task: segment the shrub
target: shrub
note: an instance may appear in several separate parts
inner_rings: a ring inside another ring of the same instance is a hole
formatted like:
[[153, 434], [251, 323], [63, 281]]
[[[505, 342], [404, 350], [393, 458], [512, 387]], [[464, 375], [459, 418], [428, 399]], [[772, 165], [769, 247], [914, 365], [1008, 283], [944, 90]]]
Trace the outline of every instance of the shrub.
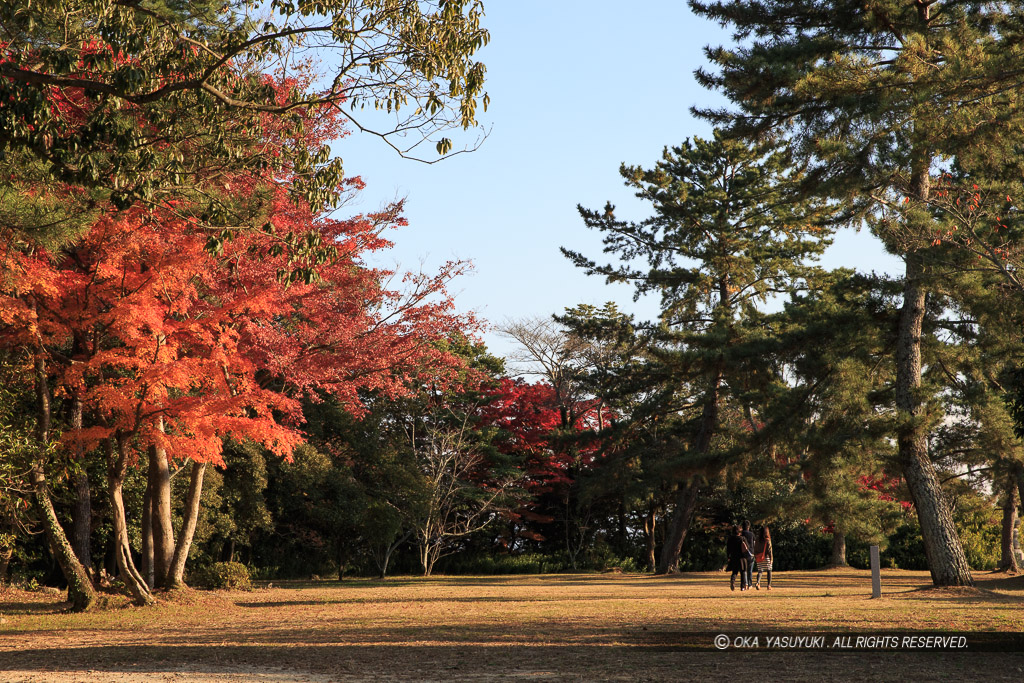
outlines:
[[1001, 519], [995, 516], [997, 511], [980, 500], [970, 501], [970, 505], [961, 500], [961, 504], [954, 512], [954, 518], [968, 563], [974, 570], [992, 570], [996, 568], [1001, 558]]
[[887, 549], [882, 553], [881, 562], [882, 566], [900, 569], [913, 570], [924, 570], [928, 569], [920, 527], [918, 525], [916, 519], [909, 518], [889, 536], [889, 543]]
[[567, 570], [567, 562], [562, 558], [536, 553], [524, 553], [509, 555], [456, 555], [441, 559], [438, 566], [441, 574], [493, 575], [558, 573]]
[[190, 575], [190, 583], [195, 587], [209, 589], [228, 589], [251, 590], [252, 586], [249, 570], [245, 565], [237, 562], [217, 562], [205, 567], [200, 568]]

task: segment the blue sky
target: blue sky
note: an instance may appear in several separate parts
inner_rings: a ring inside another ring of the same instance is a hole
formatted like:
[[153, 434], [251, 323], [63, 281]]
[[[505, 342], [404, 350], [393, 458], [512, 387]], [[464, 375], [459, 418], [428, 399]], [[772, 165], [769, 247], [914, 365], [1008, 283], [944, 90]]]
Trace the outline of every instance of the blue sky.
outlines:
[[[729, 43], [729, 34], [716, 25], [692, 15], [683, 0], [635, 0], [631, 3], [571, 0], [491, 0], [484, 5], [492, 42], [478, 55], [487, 66], [487, 86], [492, 106], [478, 118], [492, 131], [480, 149], [430, 166], [401, 158], [376, 138], [356, 134], [332, 146], [345, 162], [347, 173], [361, 175], [368, 186], [352, 209], [368, 212], [397, 197], [407, 197], [408, 227], [390, 234], [397, 247], [376, 264], [418, 269], [421, 261], [429, 272], [450, 259], [472, 260], [476, 272], [454, 283], [459, 309], [473, 310], [496, 326], [511, 318], [547, 316], [583, 302], [599, 306], [610, 300], [645, 319], [657, 315], [653, 302], [632, 303], [632, 288], [585, 276], [558, 252], [562, 245], [600, 259], [600, 236], [585, 229], [575, 207], [601, 208], [607, 200], [617, 205], [619, 217], [644, 218], [647, 208], [620, 182], [619, 163], [653, 166], [664, 147], [694, 136], [710, 136], [710, 126], [689, 114], [691, 105], [722, 105], [722, 98], [697, 86], [692, 72], [704, 64], [703, 45]], [[841, 234], [825, 257], [824, 264], [899, 272], [898, 262], [884, 253], [869, 234]], [[492, 331], [484, 336], [489, 348], [502, 356], [512, 351], [509, 342]]]

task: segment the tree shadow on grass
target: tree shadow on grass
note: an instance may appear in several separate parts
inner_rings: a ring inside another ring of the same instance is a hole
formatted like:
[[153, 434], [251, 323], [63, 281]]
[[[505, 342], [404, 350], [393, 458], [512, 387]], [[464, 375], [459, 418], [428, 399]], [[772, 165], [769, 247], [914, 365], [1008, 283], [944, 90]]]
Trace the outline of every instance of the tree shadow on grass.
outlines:
[[1008, 591], [1017, 592], [1024, 592], [1024, 574], [1015, 576], [1008, 576], [1003, 574], [993, 576], [1001, 576], [1001, 578], [984, 578], [977, 582], [977, 586], [990, 590]]
[[[748, 633], [776, 634], [807, 633], [848, 634], [859, 628], [870, 628], [872, 633], [934, 634], [934, 628], [875, 624], [867, 627], [853, 623], [819, 624], [796, 619], [789, 621], [760, 620], [752, 617], [689, 617], [684, 621], [638, 622], [587, 622], [577, 619], [539, 618], [513, 625], [491, 619], [470, 621], [452, 613], [450, 620], [426, 624], [403, 625], [386, 622], [371, 624], [355, 623], [346, 614], [321, 616], [298, 628], [295, 623], [267, 624], [262, 627], [243, 625], [235, 627], [197, 627], [151, 630], [142, 635], [158, 646], [173, 649], [184, 648], [251, 647], [275, 649], [331, 647], [340, 649], [375, 648], [378, 652], [426, 646], [432, 651], [446, 647], [496, 648], [537, 646], [570, 648], [585, 647], [656, 647], [660, 649], [711, 649], [713, 635]], [[1008, 631], [982, 631], [990, 641], [1010, 642], [1013, 650], [1024, 650], [1024, 635]], [[946, 634], [963, 634], [956, 631], [939, 631]]]
[[520, 678], [551, 680], [652, 680], [760, 676], [771, 670], [773, 678], [800, 681], [835, 680], [837, 675], [849, 680], [898, 680], [895, 671], [913, 671], [915, 681], [942, 680], [984, 672], [986, 681], [1020, 680], [1024, 655], [1013, 653], [989, 653], [983, 660], [976, 655], [960, 653], [868, 652], [836, 654], [817, 652], [721, 652], [637, 646], [522, 646], [497, 649], [453, 646], [323, 646], [255, 647], [234, 645], [163, 647], [112, 645], [104, 647], [82, 647], [26, 650], [0, 658], [0, 670], [37, 671], [97, 671], [136, 674], [183, 671], [192, 676], [221, 673], [234, 668], [250, 672], [286, 670], [327, 674], [334, 680], [451, 680], [492, 678], [511, 681]]
[[0, 601], [0, 614], [13, 615], [44, 614], [67, 611], [70, 608], [71, 604], [65, 601], [56, 603], [49, 601], [45, 602], [23, 601]]
[[[576, 603], [617, 602], [634, 598], [617, 595], [593, 596], [564, 596], [543, 597], [522, 595], [505, 597], [491, 596], [457, 597], [446, 596], [430, 597], [375, 598], [336, 598], [315, 600], [249, 601], [234, 601], [235, 605], [246, 608], [284, 608], [296, 606], [321, 606], [355, 604], [433, 604], [456, 603], [474, 604], [481, 603], [560, 603], [570, 601]], [[724, 586], [722, 594], [683, 596], [678, 600], [721, 600], [729, 590]], [[821, 596], [789, 596], [785, 599], [816, 599]]]

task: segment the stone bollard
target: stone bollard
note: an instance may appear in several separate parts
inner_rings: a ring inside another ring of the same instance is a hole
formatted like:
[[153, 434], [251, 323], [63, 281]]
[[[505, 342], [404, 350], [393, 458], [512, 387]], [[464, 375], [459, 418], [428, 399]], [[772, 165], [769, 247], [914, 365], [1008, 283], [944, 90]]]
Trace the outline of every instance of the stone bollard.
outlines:
[[870, 548], [870, 561], [872, 577], [872, 598], [881, 598], [880, 564], [879, 546], [873, 544]]

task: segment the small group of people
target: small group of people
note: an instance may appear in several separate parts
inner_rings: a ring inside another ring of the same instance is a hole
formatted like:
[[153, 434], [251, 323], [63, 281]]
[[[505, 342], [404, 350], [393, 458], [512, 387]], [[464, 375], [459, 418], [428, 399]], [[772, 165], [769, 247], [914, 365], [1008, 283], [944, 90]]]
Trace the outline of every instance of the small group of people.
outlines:
[[[730, 584], [731, 590], [735, 590], [736, 574], [740, 575], [740, 591], [746, 591], [753, 587], [760, 590], [762, 572], [766, 574], [766, 589], [771, 590], [773, 554], [771, 535], [767, 525], [761, 527], [756, 539], [749, 520], [744, 520], [741, 525], [734, 525], [727, 541], [727, 552], [728, 560], [727, 571], [731, 571]], [[751, 579], [755, 564], [757, 569], [756, 583]]]

